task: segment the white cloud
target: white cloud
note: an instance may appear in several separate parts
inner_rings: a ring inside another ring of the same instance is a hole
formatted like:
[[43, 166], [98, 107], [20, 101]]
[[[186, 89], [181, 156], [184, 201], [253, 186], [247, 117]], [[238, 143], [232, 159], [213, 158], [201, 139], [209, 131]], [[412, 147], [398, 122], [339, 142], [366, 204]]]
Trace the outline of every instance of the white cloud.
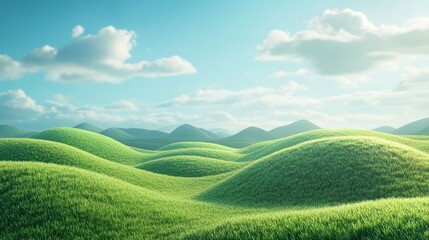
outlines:
[[84, 33], [84, 28], [80, 25], [76, 25], [72, 30], [72, 37], [74, 38], [78, 37]]
[[134, 112], [139, 110], [139, 109], [135, 103], [129, 100], [121, 100], [114, 102], [114, 103], [107, 106], [106, 105], [106, 109], [117, 111]]
[[58, 49], [48, 45], [36, 49], [29, 53], [21, 63], [17, 62], [6, 56], [0, 55], [0, 78], [19, 78], [25, 68], [28, 72], [45, 72], [47, 80], [63, 82], [105, 82], [118, 83], [127, 79], [136, 77], [153, 78], [196, 73], [196, 70], [192, 64], [179, 56], [175, 56], [148, 61], [128, 62], [131, 57], [131, 51], [136, 45], [136, 34], [132, 31], [121, 29], [117, 29], [112, 26], [105, 27], [99, 30], [97, 34], [93, 35], [89, 34], [83, 36], [84, 28], [79, 25], [72, 29], [72, 41], [68, 44]]
[[274, 72], [272, 75], [273, 78], [283, 78], [287, 77], [291, 75], [289, 72], [280, 70], [281, 71]]
[[401, 26], [376, 26], [362, 13], [347, 9], [342, 10], [326, 10], [322, 16], [312, 19], [307, 29], [293, 34], [280, 30], [272, 30], [264, 42], [257, 47], [259, 53], [258, 60], [294, 60], [299, 59], [308, 62], [320, 75], [338, 75], [363, 72], [374, 68], [391, 59], [398, 60], [400, 55], [422, 55], [427, 57], [429, 53], [429, 18], [421, 18], [409, 20]]
[[7, 121], [22, 121], [33, 120], [44, 112], [44, 107], [39, 105], [21, 89], [15, 90], [10, 90], [6, 92], [0, 92], [0, 120]]
[[20, 78], [21, 76], [24, 72], [24, 70], [19, 62], [15, 61], [8, 56], [0, 54], [0, 80], [12, 80]]

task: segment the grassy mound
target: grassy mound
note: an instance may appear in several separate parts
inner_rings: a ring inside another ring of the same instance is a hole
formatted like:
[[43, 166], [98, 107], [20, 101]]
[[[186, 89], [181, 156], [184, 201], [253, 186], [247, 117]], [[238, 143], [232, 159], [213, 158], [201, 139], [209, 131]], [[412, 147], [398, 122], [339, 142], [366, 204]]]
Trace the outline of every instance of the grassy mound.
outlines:
[[54, 164], [36, 163], [0, 162], [0, 217], [0, 239], [177, 239], [180, 234], [187, 230], [209, 225], [211, 220], [204, 217], [208, 214], [218, 219], [224, 211], [204, 204], [167, 197], [121, 181], [102, 175], [75, 168], [60, 166]]
[[399, 199], [368, 202], [318, 210], [296, 211], [286, 213], [262, 214], [250, 217], [237, 218], [226, 222], [218, 226], [193, 232], [182, 239], [194, 240], [205, 240], [260, 239], [270, 239], [274, 240], [283, 239], [344, 239], [429, 239], [429, 199], [423, 198], [421, 199]]
[[41, 139], [63, 143], [80, 149], [106, 159], [120, 163], [130, 165], [135, 165], [143, 162], [144, 154], [134, 150], [108, 137], [95, 133], [84, 130], [71, 128], [57, 128], [45, 131], [34, 136], [32, 138]]
[[243, 155], [227, 150], [214, 149], [206, 148], [196, 148], [190, 147], [192, 148], [181, 148], [172, 150], [164, 151], [159, 151], [145, 158], [148, 161], [167, 157], [184, 156], [194, 156], [211, 158], [220, 160], [229, 161], [235, 161], [241, 158], [242, 156]]
[[238, 161], [250, 161], [258, 159], [278, 151], [286, 148], [291, 147], [304, 142], [328, 137], [351, 136], [376, 137], [403, 144], [414, 147], [419, 150], [424, 152], [429, 153], [429, 141], [420, 140], [407, 138], [405, 137], [382, 133], [374, 131], [362, 130], [315, 130], [300, 134], [299, 134], [282, 139], [258, 143], [242, 149], [239, 152], [246, 155]]
[[202, 178], [188, 178], [174, 177], [157, 174], [143, 170], [109, 161], [78, 149], [64, 144], [44, 140], [26, 139], [0, 139], [0, 160], [29, 161], [36, 161], [48, 163], [52, 163], [80, 168], [109, 176], [140, 186], [163, 193], [173, 194], [188, 197], [199, 193], [211, 187], [217, 182], [225, 178], [227, 176], [220, 175]]
[[209, 158], [204, 157], [188, 156], [176, 156], [172, 157], [167, 157], [156, 160], [150, 161], [138, 166], [138, 168], [157, 173], [162, 174], [173, 176], [192, 177], [197, 177], [214, 175], [229, 172], [240, 168], [241, 164], [235, 162], [225, 161]]
[[235, 151], [236, 149], [221, 145], [212, 143], [200, 142], [176, 142], [178, 143], [173, 143], [163, 147], [157, 150], [172, 150], [181, 149], [198, 148], [211, 149], [227, 151]]
[[425, 196], [429, 194], [429, 155], [404, 145], [372, 137], [331, 137], [307, 142], [285, 150], [277, 152], [259, 160], [200, 196], [199, 199], [223, 203], [267, 206], [280, 205], [316, 205], [344, 203], [391, 197], [412, 197]]

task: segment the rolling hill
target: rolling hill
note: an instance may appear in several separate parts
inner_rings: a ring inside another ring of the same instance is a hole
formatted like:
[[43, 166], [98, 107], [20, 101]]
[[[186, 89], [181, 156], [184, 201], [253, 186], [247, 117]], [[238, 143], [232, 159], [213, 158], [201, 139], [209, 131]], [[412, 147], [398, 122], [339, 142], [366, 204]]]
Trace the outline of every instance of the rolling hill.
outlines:
[[[254, 140], [255, 135], [267, 140], [241, 149], [237, 149], [210, 142], [175, 142], [154, 151], [133, 149], [103, 135], [84, 130], [69, 128], [56, 128], [39, 133], [33, 138], [18, 138], [0, 139], [0, 235], [0, 239], [191, 239], [416, 239], [426, 239], [428, 235], [429, 217], [429, 139], [421, 136], [400, 136], [373, 131], [357, 130], [314, 130], [278, 139], [262, 129], [251, 129], [240, 134], [238, 139]], [[122, 129], [116, 129], [126, 134], [132, 135]], [[210, 136], [201, 129], [197, 132]]]
[[88, 123], [81, 123], [73, 127], [75, 128], [85, 130], [92, 132], [99, 133], [103, 131], [104, 130], [92, 124]]
[[424, 133], [425, 129], [429, 128], [429, 118], [425, 118], [410, 123], [403, 126], [394, 131], [393, 134], [404, 135], [424, 135]]
[[134, 150], [108, 137], [95, 133], [84, 130], [69, 128], [54, 128], [40, 133], [33, 136], [36, 139], [41, 139], [63, 143], [83, 150], [103, 158], [120, 163], [135, 165], [141, 163], [145, 155], [142, 153]]
[[0, 138], [16, 138], [29, 137], [35, 133], [30, 132], [22, 130], [12, 126], [8, 125], [0, 125]]
[[210, 187], [218, 181], [226, 177], [221, 175], [203, 178], [184, 178], [162, 175], [143, 170], [138, 169], [101, 158], [87, 152], [65, 144], [43, 140], [33, 139], [0, 139], [0, 161], [25, 161], [27, 162], [34, 161], [46, 163], [53, 163], [87, 170], [92, 172], [106, 175], [139, 186], [167, 194], [174, 194], [177, 196], [192, 196]]
[[331, 137], [306, 142], [274, 153], [258, 160], [207, 192], [201, 195], [199, 199], [215, 202], [256, 206], [309, 205], [317, 205], [346, 203], [392, 197], [417, 197], [429, 195], [429, 155], [404, 145], [374, 137]]
[[314, 124], [307, 120], [300, 120], [285, 126], [278, 127], [269, 131], [270, 134], [275, 138], [282, 138], [286, 137], [300, 133], [318, 129], [320, 129], [320, 127]]

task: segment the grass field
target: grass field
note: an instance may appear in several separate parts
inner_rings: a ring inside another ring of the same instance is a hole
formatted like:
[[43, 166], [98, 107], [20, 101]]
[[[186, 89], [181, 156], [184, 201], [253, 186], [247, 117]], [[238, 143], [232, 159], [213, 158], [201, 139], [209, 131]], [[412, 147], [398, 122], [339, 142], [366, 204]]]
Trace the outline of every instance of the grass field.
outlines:
[[425, 137], [399, 136], [372, 131], [352, 130], [316, 130], [276, 140], [262, 142], [240, 149], [232, 148], [212, 143], [192, 142], [173, 143], [158, 150], [142, 150], [131, 148], [101, 134], [78, 129], [58, 128], [42, 132], [28, 139], [16, 138], [0, 138], [0, 239], [230, 239], [429, 239], [429, 139]]

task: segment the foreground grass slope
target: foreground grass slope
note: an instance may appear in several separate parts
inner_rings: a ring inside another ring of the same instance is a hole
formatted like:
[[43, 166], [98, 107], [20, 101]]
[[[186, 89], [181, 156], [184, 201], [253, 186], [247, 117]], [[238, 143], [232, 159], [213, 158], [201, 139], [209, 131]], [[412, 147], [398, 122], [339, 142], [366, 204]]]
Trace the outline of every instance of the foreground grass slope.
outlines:
[[83, 170], [51, 164], [38, 163], [0, 162], [0, 217], [0, 239], [136, 239], [162, 239], [166, 238], [177, 239], [177, 235], [190, 229], [195, 229], [200, 226], [209, 225], [210, 219], [205, 218], [205, 214], [209, 214], [217, 218], [226, 211], [208, 205], [164, 196], [107, 176], [93, 173]]
[[0, 239], [7, 239], [147, 239], [325, 239], [329, 238], [346, 239], [424, 239], [428, 238], [429, 216], [429, 199], [399, 199], [368, 202], [324, 209], [292, 211], [280, 210], [259, 214], [255, 211], [207, 204], [164, 196], [106, 176], [74, 168], [41, 163], [0, 162], [0, 228]]
[[189, 234], [183, 239], [192, 240], [206, 240], [261, 239], [273, 240], [284, 239], [307, 239], [311, 240], [324, 239], [406, 239], [421, 240], [429, 238], [429, 199], [425, 198], [419, 198], [415, 199], [400, 199], [375, 201], [330, 208], [325, 208], [314, 210], [296, 211], [254, 215], [249, 217], [240, 217], [230, 220], [216, 227], [204, 229]]
[[206, 200], [215, 202], [255, 206], [298, 205], [318, 205], [344, 203], [391, 197], [414, 197], [425, 196], [429, 194], [429, 155], [404, 145], [373, 137], [331, 137], [306, 142], [284, 150], [276, 152], [257, 161], [200, 196], [200, 200]]
[[106, 159], [120, 163], [131, 165], [135, 165], [143, 162], [146, 155], [120, 143], [108, 137], [99, 134], [84, 130], [71, 128], [56, 128], [45, 131], [34, 136], [32, 138], [41, 139], [63, 143], [80, 149]]

